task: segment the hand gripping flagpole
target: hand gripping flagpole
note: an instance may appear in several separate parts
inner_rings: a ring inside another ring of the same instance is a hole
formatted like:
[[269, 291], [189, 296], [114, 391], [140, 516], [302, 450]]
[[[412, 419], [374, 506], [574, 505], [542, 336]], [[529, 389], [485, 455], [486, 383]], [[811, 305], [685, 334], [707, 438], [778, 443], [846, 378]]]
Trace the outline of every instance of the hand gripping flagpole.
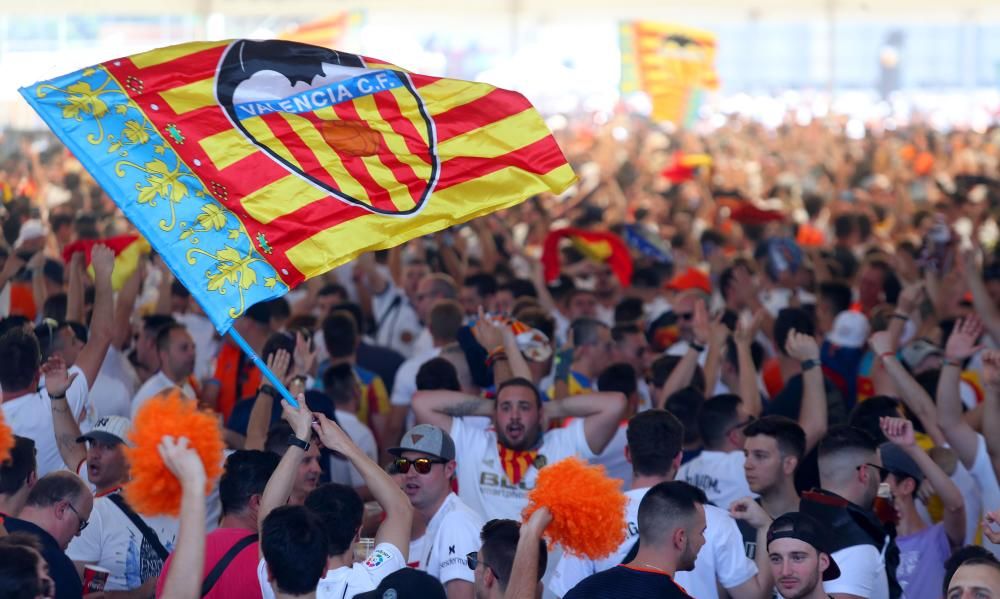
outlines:
[[228, 333], [246, 355], [250, 357], [253, 363], [268, 380], [281, 394], [284, 399], [288, 401], [291, 406], [298, 408], [299, 404], [282, 382], [267, 366], [241, 335], [237, 332], [235, 328], [230, 328]]

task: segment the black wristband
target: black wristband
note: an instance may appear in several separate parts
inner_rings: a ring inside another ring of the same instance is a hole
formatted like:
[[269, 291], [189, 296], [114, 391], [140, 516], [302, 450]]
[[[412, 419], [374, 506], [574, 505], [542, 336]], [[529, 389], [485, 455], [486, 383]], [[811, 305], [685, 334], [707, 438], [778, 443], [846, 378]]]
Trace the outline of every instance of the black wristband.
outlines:
[[815, 367], [820, 366], [820, 361], [816, 359], [809, 359], [801, 362], [801, 370], [804, 372], [809, 370]]
[[296, 437], [294, 433], [289, 435], [287, 442], [289, 447], [300, 447], [304, 451], [308, 451], [310, 447], [310, 443]]
[[900, 320], [907, 321], [910, 319], [907, 315], [900, 313], [893, 313], [891, 316], [892, 319], [898, 319]]
[[706, 348], [705, 346], [698, 343], [692, 340], [689, 344], [690, 347], [695, 350], [699, 353], [703, 352]]
[[277, 389], [271, 385], [267, 384], [262, 384], [258, 390], [258, 394], [265, 394], [270, 396], [275, 399], [279, 398], [280, 395]]
[[49, 398], [55, 400], [65, 400], [66, 398], [66, 391], [63, 391], [63, 393], [59, 395], [56, 395], [49, 393]]

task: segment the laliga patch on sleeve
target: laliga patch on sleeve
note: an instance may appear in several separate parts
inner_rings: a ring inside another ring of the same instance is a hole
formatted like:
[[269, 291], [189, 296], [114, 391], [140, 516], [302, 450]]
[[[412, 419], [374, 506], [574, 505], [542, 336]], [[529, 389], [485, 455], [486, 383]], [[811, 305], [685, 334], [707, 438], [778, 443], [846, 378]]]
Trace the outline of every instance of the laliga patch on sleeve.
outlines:
[[388, 561], [391, 557], [390, 553], [384, 550], [385, 549], [376, 548], [373, 552], [367, 559], [365, 562], [365, 566], [370, 569], [376, 569]]

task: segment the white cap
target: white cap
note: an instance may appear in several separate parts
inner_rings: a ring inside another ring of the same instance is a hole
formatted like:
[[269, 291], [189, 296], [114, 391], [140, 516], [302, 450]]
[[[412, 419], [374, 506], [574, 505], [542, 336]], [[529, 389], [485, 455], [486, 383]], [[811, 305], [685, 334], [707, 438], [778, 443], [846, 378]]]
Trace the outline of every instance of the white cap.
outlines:
[[46, 236], [45, 227], [41, 221], [37, 219], [29, 219], [22, 224], [17, 238], [13, 247], [17, 248], [27, 241], [29, 241]]
[[128, 434], [131, 428], [131, 423], [129, 419], [121, 416], [114, 415], [100, 418], [92, 429], [87, 433], [78, 438], [76, 442], [82, 442], [88, 440], [93, 440], [108, 443], [123, 443], [131, 447], [132, 445], [128, 438]]
[[845, 311], [837, 315], [834, 321], [832, 330], [828, 336], [828, 340], [836, 346], [847, 348], [860, 348], [865, 345], [870, 328], [867, 318], [859, 312]]

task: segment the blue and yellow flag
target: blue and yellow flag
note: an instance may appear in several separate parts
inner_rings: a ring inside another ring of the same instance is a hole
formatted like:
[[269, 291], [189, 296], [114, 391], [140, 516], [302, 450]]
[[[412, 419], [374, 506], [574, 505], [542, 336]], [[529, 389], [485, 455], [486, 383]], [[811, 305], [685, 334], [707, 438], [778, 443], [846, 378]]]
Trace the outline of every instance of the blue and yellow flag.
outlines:
[[280, 296], [298, 284], [372, 250], [382, 249], [521, 202], [533, 194], [565, 191], [575, 180], [574, 174], [540, 115], [522, 95], [484, 84], [414, 74], [379, 60], [284, 40], [259, 41], [237, 40], [183, 44], [110, 61], [21, 89], [21, 93], [91, 173], [195, 297], [219, 330], [225, 332], [250, 304]]

